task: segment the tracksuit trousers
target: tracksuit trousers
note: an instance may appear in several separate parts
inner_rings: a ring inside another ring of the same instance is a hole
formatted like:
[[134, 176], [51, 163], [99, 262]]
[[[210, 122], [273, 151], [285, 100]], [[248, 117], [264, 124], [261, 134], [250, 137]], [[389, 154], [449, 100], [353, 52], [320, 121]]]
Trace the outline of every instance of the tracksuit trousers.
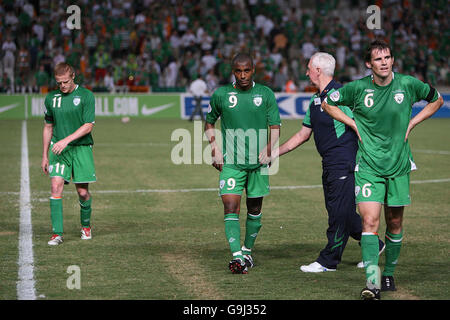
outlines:
[[316, 261], [325, 267], [335, 269], [340, 262], [348, 239], [350, 236], [356, 240], [361, 240], [362, 225], [361, 218], [356, 211], [355, 194], [355, 183], [354, 172], [350, 170], [323, 169], [322, 181], [325, 199], [325, 203], [328, 214], [328, 228], [326, 232], [328, 240], [328, 242], [324, 249], [320, 252], [318, 259]]

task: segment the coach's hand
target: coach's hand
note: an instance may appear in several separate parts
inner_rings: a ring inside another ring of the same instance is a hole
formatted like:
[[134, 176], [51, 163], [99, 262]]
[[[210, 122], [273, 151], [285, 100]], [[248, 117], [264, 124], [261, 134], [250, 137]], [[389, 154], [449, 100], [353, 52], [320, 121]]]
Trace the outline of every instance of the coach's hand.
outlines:
[[278, 157], [278, 153], [279, 149], [277, 148], [276, 148], [269, 153], [267, 147], [267, 145], [261, 152], [258, 157], [259, 163], [265, 165], [269, 165], [270, 168], [271, 163]]
[[52, 151], [53, 153], [57, 155], [61, 154], [63, 150], [67, 147], [68, 143], [65, 139], [63, 139], [53, 144]]

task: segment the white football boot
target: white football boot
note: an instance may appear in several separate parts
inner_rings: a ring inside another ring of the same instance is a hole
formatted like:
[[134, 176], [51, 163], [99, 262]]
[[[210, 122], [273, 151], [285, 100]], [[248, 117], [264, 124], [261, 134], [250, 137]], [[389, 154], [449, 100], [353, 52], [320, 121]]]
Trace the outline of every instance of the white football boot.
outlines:
[[317, 273], [331, 271], [336, 271], [336, 269], [333, 269], [327, 268], [323, 266], [319, 263], [318, 262], [314, 262], [308, 265], [302, 265], [300, 268], [300, 270], [304, 272]]
[[63, 237], [59, 235], [55, 234], [51, 237], [50, 241], [48, 241], [48, 245], [55, 246], [63, 243]]

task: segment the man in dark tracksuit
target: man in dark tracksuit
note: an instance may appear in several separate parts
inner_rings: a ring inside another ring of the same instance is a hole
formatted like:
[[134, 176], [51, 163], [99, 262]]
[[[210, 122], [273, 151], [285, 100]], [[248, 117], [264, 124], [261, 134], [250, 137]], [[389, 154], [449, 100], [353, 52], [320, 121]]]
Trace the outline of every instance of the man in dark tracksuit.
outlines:
[[[309, 62], [306, 74], [310, 77], [312, 83], [318, 88], [319, 92], [312, 96], [309, 107], [304, 119], [302, 128], [278, 149], [280, 156], [296, 148], [308, 140], [313, 132], [316, 147], [322, 158], [322, 164], [323, 170], [322, 181], [325, 198], [325, 205], [328, 212], [328, 226], [327, 233], [328, 243], [320, 253], [316, 261], [308, 265], [303, 265], [300, 269], [305, 272], [314, 272], [335, 271], [340, 261], [349, 236], [357, 240], [361, 239], [362, 226], [360, 216], [356, 213], [354, 172], [356, 152], [358, 148], [357, 137], [354, 131], [342, 123], [335, 120], [322, 110], [321, 105], [327, 94], [342, 86], [333, 79], [335, 60], [330, 54], [319, 52], [312, 56]], [[352, 118], [352, 111], [348, 108], [343, 106], [342, 110]]]
[[[326, 207], [328, 214], [328, 226], [327, 233], [328, 243], [320, 253], [316, 261], [321, 267], [316, 264], [312, 266], [302, 266], [300, 270], [311, 273], [315, 269], [326, 271], [335, 270], [340, 261], [349, 236], [359, 241], [361, 239], [362, 225], [360, 216], [356, 213], [354, 168], [357, 149], [357, 137], [354, 131], [340, 122], [336, 121], [321, 109], [321, 104], [329, 92], [343, 86], [332, 79], [325, 88], [311, 98], [310, 106], [302, 125], [312, 129], [317, 150], [322, 158], [322, 166], [323, 170], [322, 179]], [[345, 112], [351, 115], [351, 109], [344, 107]]]

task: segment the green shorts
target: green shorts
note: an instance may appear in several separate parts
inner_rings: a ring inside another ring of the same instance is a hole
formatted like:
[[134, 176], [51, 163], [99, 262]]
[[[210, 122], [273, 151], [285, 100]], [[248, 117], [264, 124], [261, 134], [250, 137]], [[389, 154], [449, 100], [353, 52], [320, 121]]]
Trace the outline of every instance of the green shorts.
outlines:
[[70, 146], [69, 144], [60, 155], [57, 155], [52, 152], [50, 145], [49, 158], [49, 173], [50, 177], [61, 177], [66, 181], [70, 182], [71, 178], [73, 179], [73, 183], [88, 183], [95, 182], [96, 178], [92, 147], [91, 145]]
[[399, 177], [391, 178], [385, 178], [372, 175], [364, 172], [356, 171], [355, 174], [355, 187], [356, 203], [365, 202], [378, 202], [392, 207], [411, 205], [410, 192], [410, 178], [409, 173]]
[[243, 190], [246, 189], [247, 198], [254, 198], [263, 197], [269, 194], [270, 190], [269, 183], [269, 175], [263, 175], [260, 168], [253, 170], [239, 170], [231, 167], [223, 166], [222, 170], [219, 177], [219, 195], [232, 194], [242, 195]]

